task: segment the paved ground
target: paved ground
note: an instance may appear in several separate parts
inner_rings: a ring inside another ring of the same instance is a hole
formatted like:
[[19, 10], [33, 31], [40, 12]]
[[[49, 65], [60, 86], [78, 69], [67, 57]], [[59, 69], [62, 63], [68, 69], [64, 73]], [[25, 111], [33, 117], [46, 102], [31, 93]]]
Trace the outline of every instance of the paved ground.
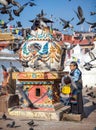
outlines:
[[[86, 93], [84, 92], [87, 90], [83, 90], [84, 98], [84, 106], [86, 117], [82, 119], [82, 120], [78, 122], [74, 121], [50, 121], [38, 120], [34, 120], [34, 125], [33, 130], [96, 130], [96, 104], [94, 105], [93, 106], [92, 101], [96, 102], [96, 98], [94, 98], [94, 99], [89, 96], [88, 97]], [[10, 116], [7, 114], [8, 120], [2, 120], [1, 118], [3, 113], [0, 113], [0, 129], [7, 130], [11, 130], [9, 129], [14, 130], [14, 129], [21, 130], [29, 130], [29, 129], [31, 130], [29, 125], [27, 123], [31, 121], [31, 119], [22, 117], [18, 117]], [[9, 123], [12, 123], [13, 119], [15, 122], [15, 127], [13, 128], [9, 128], [5, 126]]]

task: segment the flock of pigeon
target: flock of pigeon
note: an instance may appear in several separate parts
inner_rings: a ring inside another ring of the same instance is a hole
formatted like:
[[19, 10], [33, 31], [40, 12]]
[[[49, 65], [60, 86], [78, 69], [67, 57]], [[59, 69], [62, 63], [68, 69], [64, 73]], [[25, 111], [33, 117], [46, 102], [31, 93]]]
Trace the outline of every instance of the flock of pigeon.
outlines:
[[[35, 0], [30, 0], [26, 3], [22, 5], [18, 2], [14, 0], [0, 0], [1, 7], [0, 8], [0, 13], [4, 15], [5, 14], [9, 14], [9, 19], [8, 19], [9, 21], [4, 23], [3, 27], [1, 25], [1, 29], [2, 28], [6, 28], [5, 24], [6, 26], [10, 21], [14, 20], [14, 16], [13, 18], [12, 13], [16, 16], [19, 17], [21, 13], [24, 9], [25, 7], [29, 5], [30, 6], [32, 7], [37, 5], [33, 2]], [[33, 23], [32, 29], [36, 28], [36, 26], [39, 26], [41, 29], [41, 26], [45, 27], [48, 25], [45, 23], [52, 23], [54, 22], [44, 17], [46, 15], [43, 12], [42, 10], [40, 15], [39, 13], [36, 18], [32, 20], [29, 21]], [[92, 23], [85, 20], [87, 19], [84, 17], [83, 10], [81, 6], [78, 6], [77, 9], [77, 11], [74, 11], [77, 16], [78, 20], [79, 20], [77, 24], [75, 25], [79, 25], [84, 23], [85, 22], [90, 25], [91, 25], [91, 28], [95, 28], [96, 26], [96, 22]], [[68, 21], [62, 18], [60, 18], [60, 20], [63, 26], [63, 29], [69, 28], [73, 28], [73, 26], [69, 23], [74, 20], [74, 16], [71, 20], [68, 20]], [[96, 12], [90, 12], [90, 16], [92, 15], [96, 15]], [[20, 22], [19, 20], [19, 24], [17, 21], [17, 25], [20, 25], [17, 27], [22, 27], [21, 23]], [[13, 8], [15, 7], [13, 6], [17, 6], [18, 8], [17, 10]]]
[[[9, 15], [9, 19], [8, 20], [10, 21], [3, 23], [5, 24], [1, 24], [1, 28], [7, 28], [7, 24], [11, 21], [15, 19], [14, 18], [12, 14], [12, 12], [15, 16], [19, 17], [21, 13], [24, 9], [25, 7], [29, 5], [30, 7], [35, 6], [37, 5], [32, 1], [34, 0], [31, 0], [28, 2], [22, 5], [19, 5], [21, 4], [14, 0], [0, 0], [1, 7], [0, 8], [0, 13], [4, 15], [4, 14], [8, 14]], [[17, 21], [17, 26], [20, 27], [22, 27], [20, 20], [18, 23]], [[19, 8], [17, 10], [13, 8], [15, 7], [13, 6], [17, 6]]]
[[[5, 126], [8, 128], [17, 128], [22, 126], [20, 125], [16, 125], [16, 121], [14, 119], [8, 118], [6, 114], [4, 112], [2, 116], [0, 119], [1, 120], [7, 121], [6, 120], [12, 121]], [[31, 121], [27, 122], [27, 125], [30, 127], [29, 130], [34, 130], [34, 127], [38, 125], [36, 124], [35, 124], [33, 120], [29, 120]], [[2, 128], [0, 127], [0, 129], [4, 129]]]

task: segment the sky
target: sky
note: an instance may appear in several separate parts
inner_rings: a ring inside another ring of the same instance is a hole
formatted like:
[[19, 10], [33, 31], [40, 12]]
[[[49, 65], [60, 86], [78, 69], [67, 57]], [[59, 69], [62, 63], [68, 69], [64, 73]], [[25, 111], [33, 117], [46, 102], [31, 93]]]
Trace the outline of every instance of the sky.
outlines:
[[[79, 21], [74, 11], [74, 10], [77, 11], [78, 6], [81, 6], [83, 10], [84, 16], [86, 20], [86, 21], [93, 22], [91, 23], [96, 22], [96, 15], [92, 15], [91, 17], [90, 13], [91, 11], [94, 12], [96, 12], [96, 0], [34, 0], [33, 2], [37, 5], [32, 7], [29, 6], [25, 7], [25, 8], [21, 13], [19, 17], [15, 16], [12, 12], [14, 19], [14, 20], [10, 22], [10, 25], [12, 25], [16, 24], [16, 21], [21, 21], [22, 24], [24, 28], [33, 26], [32, 25], [32, 23], [28, 21], [31, 20], [35, 18], [37, 14], [39, 14], [43, 8], [44, 14], [45, 12], [47, 18], [51, 19], [51, 14], [52, 16], [52, 20], [54, 21], [53, 26], [53, 28], [56, 28], [60, 30], [61, 31], [65, 32], [69, 31], [69, 29], [65, 30], [63, 30], [63, 27], [61, 23], [60, 25], [60, 19], [58, 18], [62, 18], [66, 20], [71, 20], [74, 16], [74, 20], [70, 23], [74, 26], [74, 30], [77, 31], [87, 31], [89, 30], [89, 26], [85, 21], [84, 23], [80, 25], [76, 25], [78, 22]], [[8, 20], [8, 15], [5, 14], [3, 15], [0, 14], [0, 19], [1, 19], [7, 22]], [[17, 1], [22, 5], [30, 0], [15, 0]], [[17, 9], [19, 8], [14, 6], [14, 7], [11, 8]]]

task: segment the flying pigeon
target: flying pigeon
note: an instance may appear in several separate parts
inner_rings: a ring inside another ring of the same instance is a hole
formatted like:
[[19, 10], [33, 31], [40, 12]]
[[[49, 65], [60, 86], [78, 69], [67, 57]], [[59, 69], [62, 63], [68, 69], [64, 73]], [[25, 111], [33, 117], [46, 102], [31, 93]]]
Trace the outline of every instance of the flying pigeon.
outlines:
[[95, 15], [96, 13], [96, 12], [90, 12], [90, 15]]
[[8, 14], [8, 10], [13, 6], [4, 6], [0, 8], [0, 13], [3, 14]]
[[5, 6], [9, 5], [8, 4], [7, 0], [0, 0], [0, 4], [4, 5]]
[[1, 65], [1, 66], [4, 71], [7, 71], [6, 67], [3, 65]]
[[19, 3], [14, 0], [5, 0], [9, 3], [7, 4], [11, 4], [20, 8], [21, 7], [20, 3]]
[[15, 16], [20, 16], [20, 14], [28, 4], [28, 2], [24, 4], [24, 5], [19, 7], [19, 9], [15, 10], [13, 8], [13, 12]]
[[15, 66], [14, 67], [11, 61], [10, 63], [10, 67], [16, 72], [20, 72]]
[[8, 10], [9, 18], [8, 20], [10, 21], [14, 20], [14, 19], [11, 13], [13, 11], [9, 10], [11, 11]]
[[36, 6], [36, 4], [30, 1], [29, 4], [29, 6], [33, 7], [31, 6]]
[[63, 29], [69, 28], [67, 27], [73, 28], [73, 26], [69, 23], [75, 18], [73, 18], [69, 21], [63, 20], [65, 19], [60, 18], [61, 22], [62, 21], [64, 25]]
[[8, 27], [7, 25], [10, 21], [6, 22], [3, 23], [5, 24], [0, 24], [1, 28], [4, 29]]
[[74, 11], [76, 14], [79, 20], [80, 21], [76, 24], [78, 25], [82, 24], [85, 20], [85, 17], [84, 17], [82, 8], [79, 6], [78, 6], [77, 10], [78, 8], [78, 12]]
[[20, 21], [16, 21], [17, 25], [17, 27], [22, 27], [22, 25]]
[[79, 40], [81, 42], [83, 39], [83, 37], [81, 33], [80, 32], [79, 36], [74, 36], [74, 39]]
[[96, 22], [94, 23], [89, 22], [85, 21], [92, 26], [91, 27], [91, 28], [95, 28], [96, 26]]
[[32, 29], [35, 30], [37, 28], [41, 28], [48, 27], [47, 24], [48, 23], [52, 23], [54, 22], [44, 17], [45, 15], [43, 11], [44, 10], [41, 10], [41, 14], [40, 12], [35, 19], [29, 21], [33, 23]]
[[44, 17], [46, 15], [43, 10], [42, 8], [41, 13], [37, 14], [37, 17], [40, 18]]

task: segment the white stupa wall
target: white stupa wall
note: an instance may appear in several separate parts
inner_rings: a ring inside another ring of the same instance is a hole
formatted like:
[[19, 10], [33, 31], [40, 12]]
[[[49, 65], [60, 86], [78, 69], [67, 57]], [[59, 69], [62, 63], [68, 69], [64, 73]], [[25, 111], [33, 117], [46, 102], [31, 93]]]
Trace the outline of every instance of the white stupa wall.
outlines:
[[94, 68], [89, 71], [88, 71], [83, 68], [82, 70], [81, 68], [82, 74], [83, 86], [84, 88], [86, 84], [88, 87], [94, 86], [92, 87], [96, 87], [96, 68]]

